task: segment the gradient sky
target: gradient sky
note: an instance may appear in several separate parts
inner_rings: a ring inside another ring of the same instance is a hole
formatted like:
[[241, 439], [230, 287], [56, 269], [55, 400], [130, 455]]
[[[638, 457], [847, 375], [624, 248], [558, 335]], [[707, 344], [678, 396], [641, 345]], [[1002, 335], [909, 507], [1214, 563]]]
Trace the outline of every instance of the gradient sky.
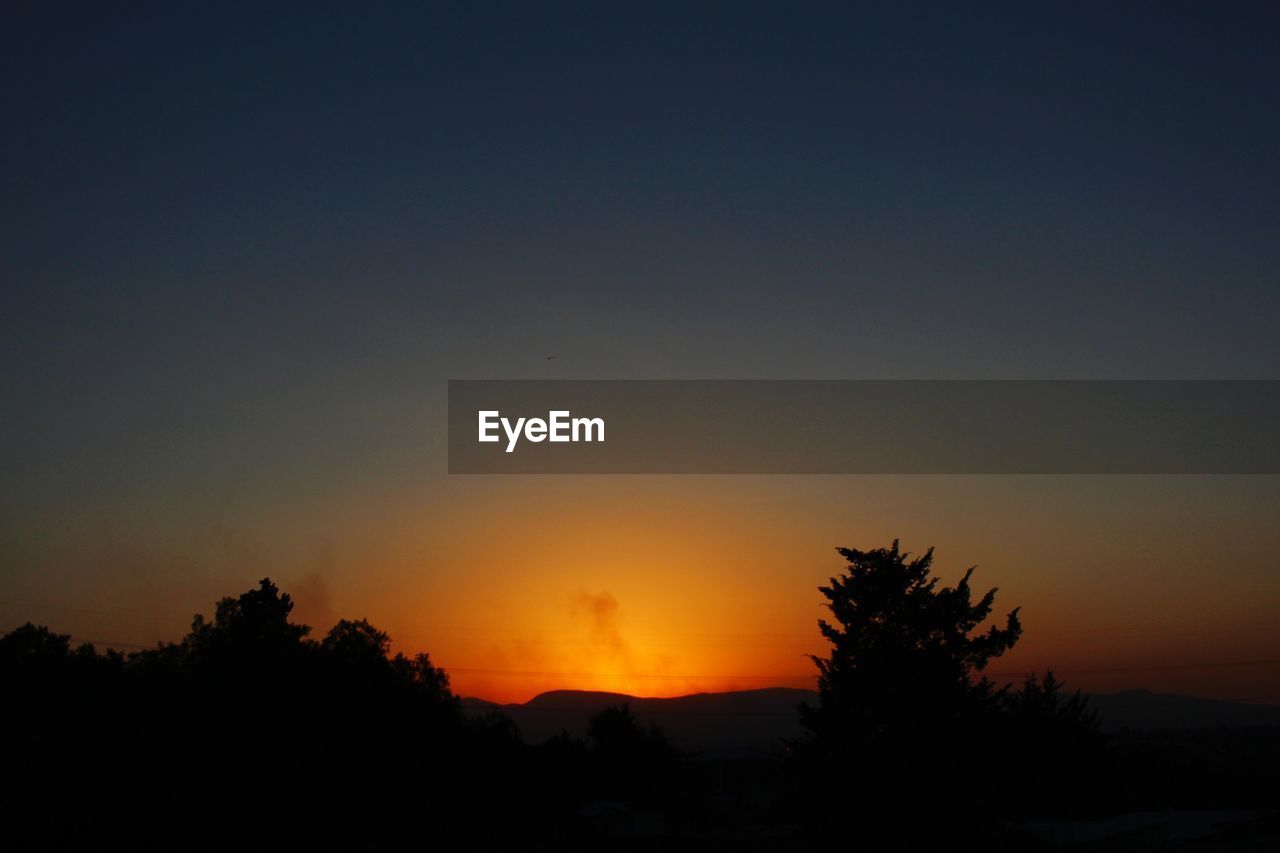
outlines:
[[0, 287], [0, 630], [30, 619], [100, 642], [144, 644], [180, 636], [194, 613], [270, 574], [298, 596], [300, 616], [323, 629], [338, 616], [366, 617], [450, 668], [459, 691], [516, 700], [553, 686], [596, 687], [654, 694], [804, 680], [821, 599], [814, 588], [841, 567], [833, 546], [936, 545], [948, 581], [973, 562], [1006, 606], [1023, 605], [1027, 638], [999, 670], [1056, 664], [1070, 683], [1096, 689], [1141, 686], [1236, 698], [1280, 697], [1280, 484], [1276, 478], [958, 477], [449, 478], [444, 472], [444, 380], [462, 378], [1280, 378], [1280, 13], [1274, 4], [1012, 4], [981, 9], [753, 4], [386, 4], [377, 13], [330, 5], [21, 4], [0, 25]]

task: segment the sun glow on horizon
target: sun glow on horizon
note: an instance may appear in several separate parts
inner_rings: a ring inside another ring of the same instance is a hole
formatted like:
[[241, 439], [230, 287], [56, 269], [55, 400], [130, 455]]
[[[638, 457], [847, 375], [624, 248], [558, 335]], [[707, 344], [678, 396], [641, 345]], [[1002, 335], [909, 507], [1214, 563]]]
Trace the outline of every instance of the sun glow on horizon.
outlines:
[[799, 650], [808, 645], [801, 635], [728, 636], [724, 634], [632, 629], [626, 608], [611, 592], [579, 589], [562, 597], [560, 612], [548, 607], [548, 625], [535, 633], [520, 635], [505, 631], [494, 632], [483, 642], [469, 642], [464, 638], [480, 636], [473, 633], [458, 636], [458, 647], [444, 646], [439, 662], [449, 673], [455, 693], [505, 703], [525, 701], [541, 693], [559, 690], [597, 691], [643, 697], [663, 697], [777, 686], [813, 687], [812, 665]]

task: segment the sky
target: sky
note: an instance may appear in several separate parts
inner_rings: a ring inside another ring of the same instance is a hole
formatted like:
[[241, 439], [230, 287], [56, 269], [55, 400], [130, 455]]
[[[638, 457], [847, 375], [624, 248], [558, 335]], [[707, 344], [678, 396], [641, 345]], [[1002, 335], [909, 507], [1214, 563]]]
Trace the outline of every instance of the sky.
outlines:
[[515, 702], [557, 686], [657, 695], [811, 680], [821, 599], [815, 588], [841, 567], [834, 547], [935, 546], [944, 580], [977, 563], [976, 583], [999, 586], [998, 608], [1022, 605], [1026, 637], [998, 671], [1055, 665], [1070, 684], [1280, 701], [1280, 485], [1275, 477], [451, 477], [445, 472], [445, 382], [451, 378], [1279, 378], [1280, 14], [1272, 4], [996, 4], [977, 9], [900, 4], [384, 4], [374, 11], [336, 4], [18, 4], [0, 28], [0, 447], [0, 630], [29, 620], [123, 649], [180, 637], [195, 613], [269, 575], [297, 598], [299, 617], [323, 632], [337, 617], [368, 617], [406, 651], [429, 651], [462, 693]]

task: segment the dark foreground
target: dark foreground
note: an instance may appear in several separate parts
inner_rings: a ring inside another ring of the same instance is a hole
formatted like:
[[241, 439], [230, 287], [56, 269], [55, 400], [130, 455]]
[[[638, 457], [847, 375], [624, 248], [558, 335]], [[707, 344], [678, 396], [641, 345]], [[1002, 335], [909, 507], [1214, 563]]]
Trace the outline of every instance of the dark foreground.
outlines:
[[[847, 761], [802, 740], [769, 749], [686, 750], [621, 706], [591, 715], [584, 729], [529, 744], [504, 714], [467, 714], [429, 658], [388, 655], [388, 637], [364, 622], [342, 622], [318, 642], [288, 620], [290, 600], [265, 581], [259, 589], [221, 603], [213, 622], [197, 619], [185, 640], [133, 655], [101, 654], [41, 628], [25, 626], [0, 639], [0, 796], [6, 849], [222, 848], [419, 849], [437, 842], [456, 847], [639, 849], [812, 849], [820, 842], [872, 850], [936, 849], [941, 844], [981, 843], [988, 850], [1050, 849], [1062, 843], [1085, 849], [1270, 850], [1276, 844], [1280, 729], [1267, 727], [1102, 735], [1066, 698], [1042, 690], [1010, 696], [978, 751], [931, 737], [912, 755], [865, 779], [866, 764]], [[970, 762], [961, 766], [935, 760], [954, 746]]]

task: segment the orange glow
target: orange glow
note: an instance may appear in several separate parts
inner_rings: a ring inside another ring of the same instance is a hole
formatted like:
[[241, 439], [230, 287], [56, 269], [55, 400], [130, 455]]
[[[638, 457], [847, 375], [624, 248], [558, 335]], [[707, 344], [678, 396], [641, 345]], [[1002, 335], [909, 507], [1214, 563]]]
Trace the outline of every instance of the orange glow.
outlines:
[[787, 608], [769, 607], [779, 601], [760, 587], [760, 579], [733, 578], [735, 558], [743, 556], [733, 542], [739, 536], [720, 525], [710, 528], [678, 527], [659, 510], [636, 519], [601, 518], [579, 511], [573, 524], [557, 526], [530, 519], [520, 526], [508, 526], [500, 539], [471, 541], [464, 565], [485, 566], [451, 573], [447, 595], [464, 606], [452, 608], [442, 625], [403, 616], [403, 630], [394, 632], [401, 647], [414, 648], [429, 641], [432, 656], [449, 669], [456, 692], [504, 701], [522, 701], [548, 689], [579, 689], [662, 696], [782, 684], [812, 685], [811, 665], [802, 655], [815, 647], [812, 625], [818, 613], [815, 603], [790, 594]]
[[1280, 574], [1274, 571], [1280, 528], [1268, 523], [1280, 507], [1280, 493], [1270, 478], [911, 477], [561, 478], [456, 478], [375, 501], [342, 496], [330, 506], [303, 505], [255, 519], [259, 527], [193, 537], [186, 528], [104, 546], [99, 538], [51, 541], [24, 558], [38, 577], [57, 578], [76, 571], [83, 582], [43, 589], [34, 581], [18, 600], [56, 602], [72, 609], [14, 613], [22, 621], [35, 617], [80, 638], [146, 644], [182, 637], [194, 612], [210, 614], [217, 598], [245, 590], [268, 574], [297, 599], [296, 617], [322, 635], [337, 617], [365, 618], [390, 633], [399, 652], [426, 652], [449, 671], [456, 693], [504, 702], [524, 701], [543, 691], [569, 688], [659, 696], [775, 685], [812, 686], [814, 668], [805, 655], [825, 650], [815, 624], [824, 613], [816, 587], [843, 567], [834, 546], [875, 547], [899, 536], [907, 551], [937, 546], [936, 569], [947, 584], [976, 562], [975, 587], [999, 587], [997, 609], [1021, 606], [1026, 635], [1015, 649], [991, 667], [1006, 680], [1052, 665], [1071, 686], [1102, 691], [1136, 687], [1224, 698], [1275, 697], [1280, 665], [1252, 662], [1280, 659]]
[[548, 689], [584, 689], [661, 696], [777, 685], [812, 687], [814, 668], [807, 655], [825, 649], [814, 623], [824, 614], [816, 587], [843, 565], [833, 549], [837, 544], [879, 545], [898, 535], [910, 551], [936, 544], [943, 582], [953, 583], [970, 563], [980, 563], [975, 585], [1000, 587], [997, 608], [1021, 606], [1026, 633], [1021, 646], [991, 667], [1003, 681], [1052, 665], [1073, 685], [1095, 690], [1140, 687], [1231, 697], [1254, 696], [1275, 672], [1161, 667], [1280, 656], [1280, 632], [1246, 627], [1280, 624], [1276, 597], [1256, 593], [1277, 583], [1262, 558], [1240, 548], [1233, 570], [1208, 583], [1198, 569], [1206, 559], [1223, 558], [1193, 521], [1205, 497], [1179, 493], [1164, 483], [1145, 484], [1163, 505], [1135, 497], [1132, 482], [1117, 478], [861, 478], [821, 480], [762, 478], [626, 478], [458, 480], [459, 501], [422, 538], [430, 543], [390, 557], [382, 581], [400, 595], [369, 598], [367, 611], [390, 629], [399, 649], [425, 650], [450, 671], [455, 692], [504, 702], [524, 701]]

